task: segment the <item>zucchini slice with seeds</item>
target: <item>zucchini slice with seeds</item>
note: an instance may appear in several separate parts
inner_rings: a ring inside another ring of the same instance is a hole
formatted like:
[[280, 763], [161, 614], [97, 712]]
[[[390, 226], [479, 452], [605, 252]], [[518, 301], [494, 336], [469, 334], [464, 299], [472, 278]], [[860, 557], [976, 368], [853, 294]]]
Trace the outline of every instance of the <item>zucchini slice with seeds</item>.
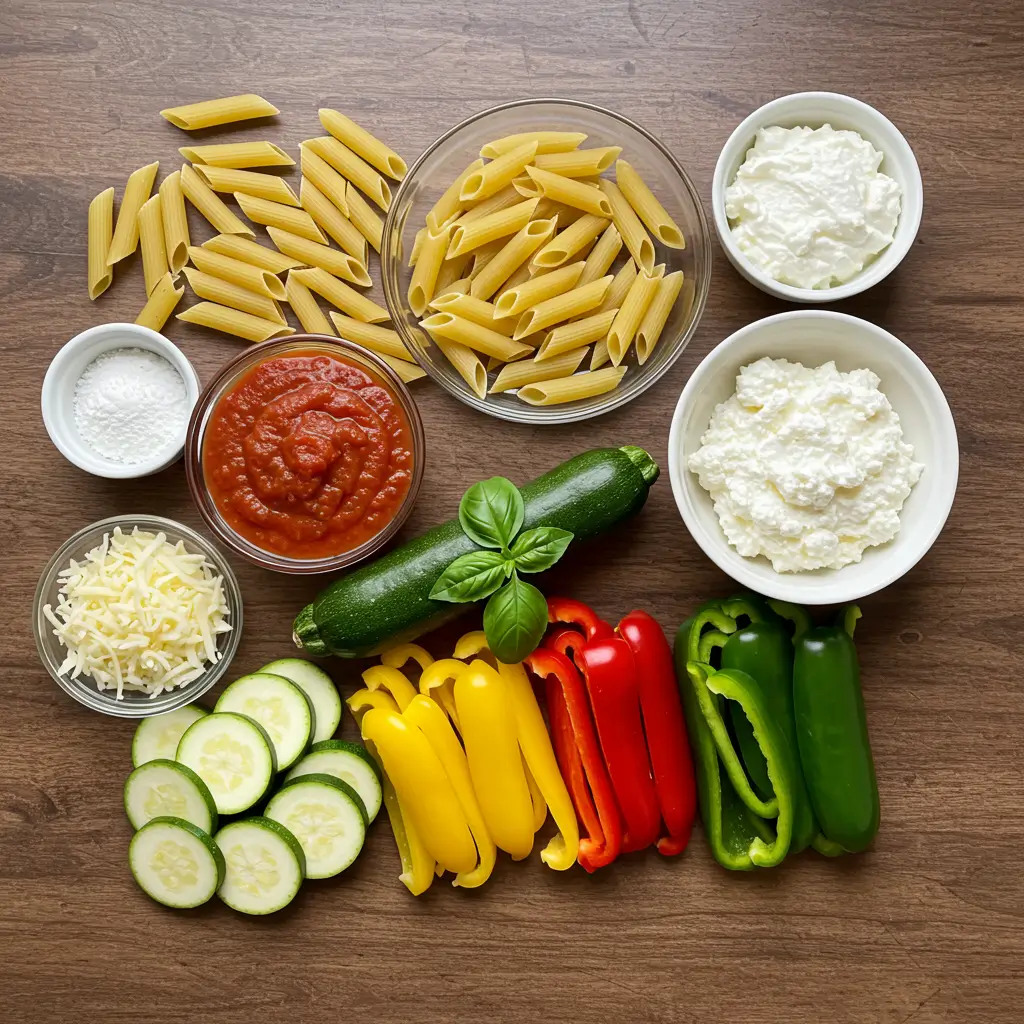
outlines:
[[340, 695], [332, 679], [323, 669], [309, 661], [299, 658], [284, 658], [270, 663], [262, 668], [259, 672], [279, 675], [289, 680], [303, 690], [313, 706], [315, 714], [315, 726], [312, 742], [317, 743], [333, 737], [341, 722], [343, 708]]
[[186, 765], [167, 759], [155, 759], [142, 764], [130, 774], [124, 785], [124, 803], [127, 816], [134, 829], [139, 830], [156, 817], [173, 817], [185, 820], [211, 834], [216, 831], [218, 818], [215, 800], [203, 780]]
[[218, 845], [207, 832], [180, 818], [164, 816], [152, 819], [135, 833], [129, 846], [129, 863], [132, 874], [141, 889], [156, 901], [173, 908], [192, 908], [206, 903], [220, 887], [225, 877], [225, 860]]
[[218, 897], [235, 911], [250, 915], [266, 915], [277, 911], [288, 905], [299, 891], [305, 874], [305, 858], [301, 845], [286, 827], [265, 817], [253, 817], [226, 825], [214, 837], [224, 859], [226, 871], [217, 893]]
[[195, 704], [191, 704], [166, 713], [145, 718], [139, 724], [134, 735], [132, 745], [132, 764], [136, 768], [149, 761], [157, 759], [174, 759], [178, 743], [185, 730], [196, 721], [210, 713], [207, 709]]

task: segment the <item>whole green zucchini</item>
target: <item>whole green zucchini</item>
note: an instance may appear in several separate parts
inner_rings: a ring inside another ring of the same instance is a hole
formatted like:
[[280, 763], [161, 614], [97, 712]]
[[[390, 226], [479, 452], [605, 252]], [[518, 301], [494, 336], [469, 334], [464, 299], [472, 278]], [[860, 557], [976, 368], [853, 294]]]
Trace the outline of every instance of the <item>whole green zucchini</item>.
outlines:
[[[429, 593], [446, 566], [477, 547], [464, 533], [456, 517], [376, 560], [336, 580], [296, 617], [293, 629], [294, 643], [312, 654], [360, 657], [376, 655], [391, 645], [414, 639], [465, 611], [468, 606], [431, 600]], [[545, 526], [571, 531], [578, 542], [601, 533], [640, 510], [660, 472], [656, 463], [644, 449], [629, 446], [586, 450], [521, 488], [525, 509], [524, 529]]]

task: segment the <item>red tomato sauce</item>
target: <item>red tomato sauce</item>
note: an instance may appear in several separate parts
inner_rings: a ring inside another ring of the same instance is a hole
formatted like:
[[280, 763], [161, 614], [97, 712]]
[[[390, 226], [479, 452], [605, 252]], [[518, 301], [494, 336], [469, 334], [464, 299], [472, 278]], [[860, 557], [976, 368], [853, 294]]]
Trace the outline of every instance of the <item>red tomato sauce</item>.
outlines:
[[301, 352], [267, 359], [250, 370], [215, 406], [204, 433], [203, 470], [210, 495], [229, 527], [261, 549], [297, 559], [317, 559], [351, 551], [379, 533], [393, 519], [409, 491], [413, 471], [412, 430], [397, 396], [363, 368], [323, 352]]

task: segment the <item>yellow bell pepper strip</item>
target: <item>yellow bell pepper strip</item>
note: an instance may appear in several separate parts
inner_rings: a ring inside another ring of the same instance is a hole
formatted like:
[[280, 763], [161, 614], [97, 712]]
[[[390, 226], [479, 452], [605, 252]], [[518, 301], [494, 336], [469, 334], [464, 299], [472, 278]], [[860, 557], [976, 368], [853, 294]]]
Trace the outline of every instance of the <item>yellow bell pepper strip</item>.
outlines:
[[374, 691], [382, 689], [390, 693], [395, 700], [400, 711], [404, 711], [408, 704], [416, 694], [416, 689], [404, 674], [397, 669], [382, 665], [376, 665], [362, 672], [362, 678], [368, 689]]
[[364, 688], [355, 692], [346, 702], [355, 718], [359, 721], [362, 713], [374, 708], [399, 713], [399, 708], [397, 703], [390, 693], [383, 690], [372, 690]]
[[422, 841], [403, 812], [396, 791], [385, 774], [383, 782], [383, 801], [388, 814], [403, 868], [399, 878], [414, 896], [420, 895], [429, 888], [435, 876], [435, 863], [423, 845]]
[[434, 661], [433, 657], [422, 646], [412, 643], [403, 643], [390, 648], [381, 654], [381, 661], [383, 665], [400, 670], [410, 661], [414, 661], [419, 665], [421, 672], [426, 670]]
[[361, 728], [363, 739], [373, 743], [398, 796], [407, 831], [417, 833], [430, 856], [445, 869], [456, 873], [473, 871], [477, 863], [476, 847], [454, 789], [438, 756], [424, 734], [401, 715], [372, 708], [362, 717]]
[[533, 811], [533, 829], [535, 834], [542, 827], [547, 818], [548, 810], [543, 794], [534, 778], [524, 757], [523, 758], [523, 767], [525, 776], [530, 794]]
[[482, 660], [476, 658], [457, 678], [454, 691], [471, 778], [487, 828], [497, 847], [507, 852], [517, 861], [529, 856], [533, 846], [533, 808], [519, 747], [514, 709], [505, 681], [495, 669]]
[[436, 700], [448, 714], [457, 730], [461, 732], [454, 696], [454, 682], [458, 674], [466, 668], [465, 663], [453, 658], [436, 660], [421, 673], [419, 684], [420, 693]]
[[472, 871], [458, 874], [452, 885], [470, 888], [478, 887], [488, 879], [495, 865], [496, 847], [487, 829], [474, 791], [466, 756], [448, 718], [438, 704], [427, 696], [418, 695], [410, 703], [403, 715], [405, 719], [419, 728], [437, 754], [454, 789], [477, 847], [479, 861]]

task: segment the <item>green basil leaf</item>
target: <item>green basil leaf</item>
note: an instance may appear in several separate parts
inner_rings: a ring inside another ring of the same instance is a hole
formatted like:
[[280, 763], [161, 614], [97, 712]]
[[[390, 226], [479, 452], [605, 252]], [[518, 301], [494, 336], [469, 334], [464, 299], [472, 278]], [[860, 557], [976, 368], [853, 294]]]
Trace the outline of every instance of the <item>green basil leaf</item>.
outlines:
[[512, 545], [510, 552], [516, 567], [520, 572], [534, 573], [544, 571], [556, 563], [564, 553], [574, 536], [571, 532], [551, 527], [541, 527], [526, 531], [519, 536]]
[[518, 488], [505, 477], [494, 477], [475, 484], [468, 489], [460, 502], [459, 519], [463, 530], [469, 538], [482, 547], [500, 549], [507, 548], [522, 526], [524, 515], [524, 503]]
[[504, 583], [506, 576], [505, 560], [497, 551], [472, 551], [456, 559], [448, 566], [434, 585], [429, 595], [431, 599], [456, 603], [464, 603], [478, 601], [490, 596]]
[[485, 607], [483, 618], [483, 624], [489, 648], [499, 661], [509, 664], [520, 662], [537, 647], [543, 638], [548, 622], [547, 603], [542, 593], [535, 587], [520, 580], [517, 573], [513, 572], [511, 579], [490, 598]]

